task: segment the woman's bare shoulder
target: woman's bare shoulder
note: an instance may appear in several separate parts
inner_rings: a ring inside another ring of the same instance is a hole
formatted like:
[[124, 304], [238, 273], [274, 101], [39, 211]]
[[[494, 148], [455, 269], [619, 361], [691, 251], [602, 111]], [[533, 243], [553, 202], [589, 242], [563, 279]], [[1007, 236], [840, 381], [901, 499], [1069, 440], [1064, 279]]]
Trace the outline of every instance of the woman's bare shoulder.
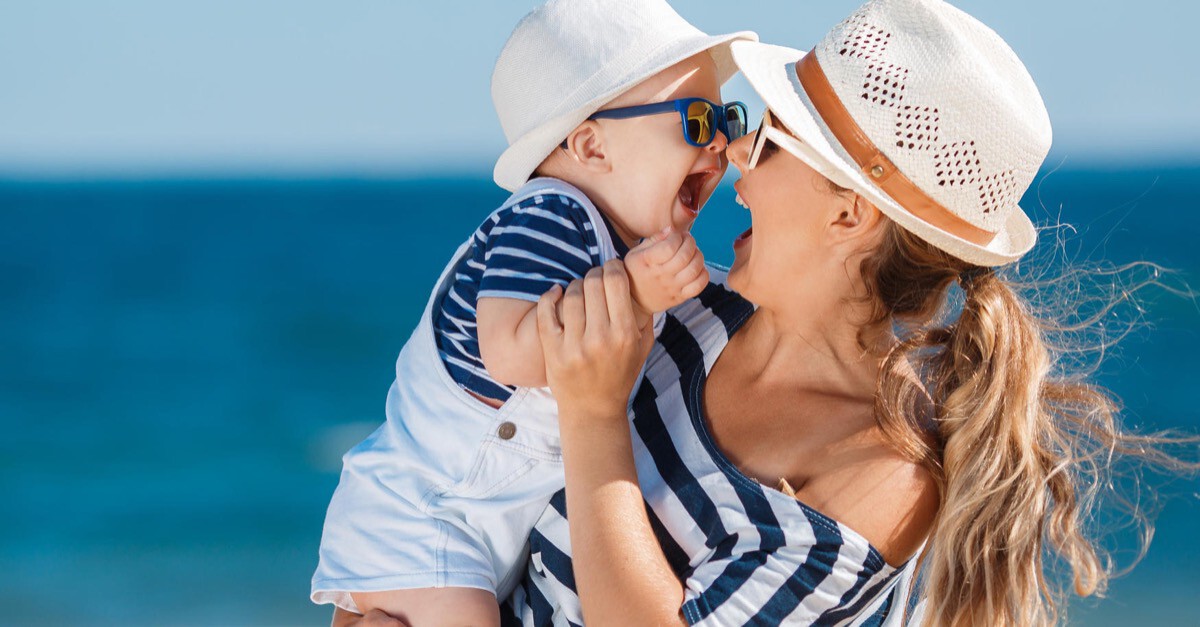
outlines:
[[893, 450], [880, 447], [875, 453], [844, 465], [813, 483], [800, 498], [809, 501], [821, 511], [857, 532], [880, 551], [886, 562], [894, 566], [900, 565], [914, 555], [924, 542], [933, 524], [940, 502], [939, 487], [933, 474], [923, 466], [905, 459]]

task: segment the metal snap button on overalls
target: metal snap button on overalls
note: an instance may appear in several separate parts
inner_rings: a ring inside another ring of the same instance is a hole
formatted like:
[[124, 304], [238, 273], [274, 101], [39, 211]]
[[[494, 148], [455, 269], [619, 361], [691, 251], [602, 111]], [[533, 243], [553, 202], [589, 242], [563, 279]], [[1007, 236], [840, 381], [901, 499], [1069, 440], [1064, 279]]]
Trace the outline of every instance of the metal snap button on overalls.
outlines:
[[510, 440], [516, 435], [516, 426], [514, 423], [506, 421], [499, 426], [497, 433], [502, 440]]

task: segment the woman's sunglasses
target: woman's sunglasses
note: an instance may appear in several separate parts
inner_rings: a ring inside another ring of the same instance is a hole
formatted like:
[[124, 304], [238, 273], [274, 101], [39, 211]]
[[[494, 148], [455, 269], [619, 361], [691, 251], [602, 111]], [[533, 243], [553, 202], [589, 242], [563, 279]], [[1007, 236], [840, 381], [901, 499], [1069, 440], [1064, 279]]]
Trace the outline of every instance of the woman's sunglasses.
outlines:
[[622, 119], [676, 112], [680, 115], [684, 137], [688, 144], [697, 147], [706, 147], [714, 140], [717, 132], [724, 134], [730, 143], [746, 134], [748, 113], [746, 105], [740, 102], [733, 102], [723, 105], [717, 104], [701, 98], [684, 98], [651, 104], [617, 108], [599, 111], [588, 118], [589, 120], [604, 119]]
[[813, 158], [811, 149], [801, 140], [782, 128], [773, 125], [773, 117], [769, 109], [764, 112], [763, 120], [754, 134], [747, 171], [752, 170], [778, 150], [782, 149], [808, 164], [818, 173], [842, 187], [854, 189], [858, 186], [845, 175], [832, 166], [819, 167], [820, 159]]
[[773, 118], [769, 109], [764, 112], [763, 120], [755, 132], [747, 168], [752, 169], [761, 161], [772, 155], [776, 147], [767, 147], [768, 140], [777, 147], [781, 147], [799, 157], [803, 151], [803, 142], [773, 125]]

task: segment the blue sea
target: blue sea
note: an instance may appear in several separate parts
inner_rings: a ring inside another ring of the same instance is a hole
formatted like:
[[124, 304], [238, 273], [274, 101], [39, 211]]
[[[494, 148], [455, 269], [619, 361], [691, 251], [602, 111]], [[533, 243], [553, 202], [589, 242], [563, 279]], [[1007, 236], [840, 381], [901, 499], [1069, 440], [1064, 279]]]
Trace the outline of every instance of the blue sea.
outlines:
[[[447, 175], [383, 180], [232, 179], [0, 182], [0, 600], [0, 625], [327, 625], [330, 611], [307, 600], [325, 508], [337, 480], [341, 453], [380, 423], [395, 356], [415, 323], [432, 283], [448, 256], [505, 194], [484, 176]], [[1067, 245], [1076, 257], [1125, 262], [1147, 259], [1178, 270], [1195, 286], [1200, 278], [1199, 166], [1163, 168], [1062, 168], [1044, 175], [1025, 203], [1038, 223], [1070, 222]], [[1147, 323], [1124, 341], [1100, 370], [1101, 380], [1124, 398], [1127, 421], [1144, 429], [1180, 428], [1200, 432], [1200, 309], [1188, 298], [1148, 292]], [[1082, 602], [1071, 608], [1073, 625], [1200, 625], [1200, 499], [1195, 478], [1162, 484], [1163, 506], [1151, 551], [1133, 573], [1114, 582], [1107, 600]], [[731, 240], [750, 223], [724, 185], [696, 223], [697, 239], [710, 261], [731, 262]], [[1125, 561], [1133, 547], [1127, 535], [1117, 538]]]

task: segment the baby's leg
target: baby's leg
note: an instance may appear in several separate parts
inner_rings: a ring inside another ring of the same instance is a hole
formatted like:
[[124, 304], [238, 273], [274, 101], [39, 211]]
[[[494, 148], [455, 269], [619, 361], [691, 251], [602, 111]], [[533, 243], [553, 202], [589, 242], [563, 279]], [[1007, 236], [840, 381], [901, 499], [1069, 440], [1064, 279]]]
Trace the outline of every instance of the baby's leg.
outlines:
[[498, 602], [493, 593], [481, 589], [462, 587], [445, 587], [362, 593], [351, 593], [353, 600], [362, 612], [379, 609], [401, 620], [410, 627], [499, 627], [500, 621]]

